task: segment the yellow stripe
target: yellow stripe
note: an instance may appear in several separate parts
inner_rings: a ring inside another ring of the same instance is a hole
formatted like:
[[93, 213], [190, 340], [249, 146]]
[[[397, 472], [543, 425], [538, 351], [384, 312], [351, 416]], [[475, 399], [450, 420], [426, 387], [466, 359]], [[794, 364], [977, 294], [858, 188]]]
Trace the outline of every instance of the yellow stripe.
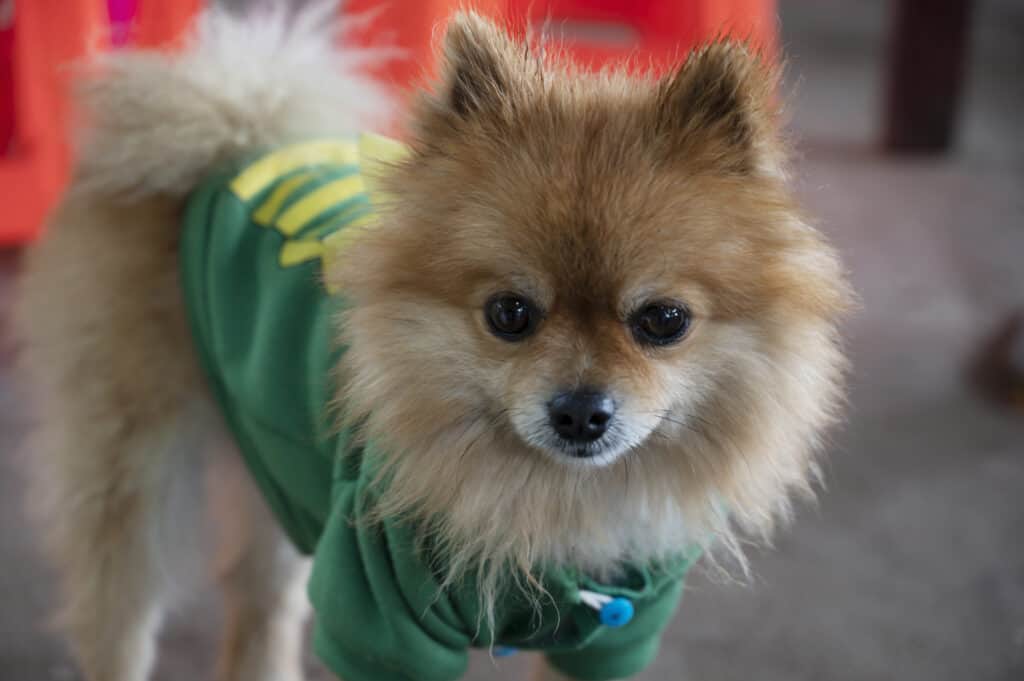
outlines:
[[364, 133], [359, 136], [358, 143], [360, 150], [360, 154], [363, 159], [373, 159], [393, 163], [401, 161], [410, 155], [409, 147], [397, 140], [373, 133]]
[[362, 178], [356, 174], [342, 179], [333, 181], [320, 187], [296, 202], [283, 212], [277, 221], [276, 226], [280, 232], [286, 235], [292, 235], [296, 233], [304, 226], [328, 209], [363, 192], [364, 188]]
[[375, 207], [387, 205], [391, 197], [379, 187], [379, 180], [394, 166], [410, 156], [408, 147], [397, 141], [378, 135], [368, 133], [360, 136], [359, 141], [359, 149], [361, 169], [368, 192]]
[[362, 233], [362, 228], [374, 223], [376, 219], [376, 215], [370, 214], [366, 214], [348, 223], [338, 230], [331, 233], [323, 239], [323, 243], [327, 246], [330, 253], [335, 253], [341, 250]]
[[307, 261], [323, 257], [325, 250], [324, 243], [314, 240], [298, 240], [286, 242], [280, 251], [279, 260], [280, 264], [284, 267], [289, 267], [303, 263]]
[[302, 172], [286, 180], [276, 187], [269, 197], [253, 214], [253, 221], [263, 226], [269, 226], [286, 200], [302, 186], [312, 179], [312, 174], [308, 172]]
[[345, 229], [341, 230], [337, 233], [365, 227], [374, 223], [377, 219], [377, 215], [373, 213], [368, 213], [353, 220], [346, 224]]
[[283, 176], [304, 166], [329, 163], [338, 164], [355, 164], [358, 160], [358, 149], [356, 144], [337, 140], [327, 141], [322, 140], [290, 146], [270, 154], [250, 166], [233, 180], [230, 186], [231, 190], [242, 200], [248, 200]]

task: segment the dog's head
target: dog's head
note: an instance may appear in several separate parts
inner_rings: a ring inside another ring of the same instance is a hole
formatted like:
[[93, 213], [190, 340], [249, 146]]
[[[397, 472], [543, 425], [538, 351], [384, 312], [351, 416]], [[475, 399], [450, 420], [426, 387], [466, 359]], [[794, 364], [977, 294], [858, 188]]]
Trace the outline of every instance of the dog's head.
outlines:
[[719, 42], [697, 51], [675, 72], [661, 79], [580, 72], [553, 59], [538, 57], [486, 21], [466, 14], [454, 20], [445, 38], [445, 77], [435, 93], [423, 95], [414, 115], [410, 157], [385, 178], [392, 201], [377, 224], [351, 246], [330, 273], [349, 303], [343, 320], [345, 408], [378, 446], [390, 475], [383, 503], [440, 518], [448, 539], [525, 564], [565, 556], [597, 564], [631, 553], [670, 551], [684, 524], [691, 535], [724, 513], [758, 530], [767, 527], [794, 488], [805, 486], [821, 430], [834, 416], [843, 364], [834, 325], [849, 296], [836, 255], [801, 216], [786, 185], [774, 111], [774, 77], [740, 45]]

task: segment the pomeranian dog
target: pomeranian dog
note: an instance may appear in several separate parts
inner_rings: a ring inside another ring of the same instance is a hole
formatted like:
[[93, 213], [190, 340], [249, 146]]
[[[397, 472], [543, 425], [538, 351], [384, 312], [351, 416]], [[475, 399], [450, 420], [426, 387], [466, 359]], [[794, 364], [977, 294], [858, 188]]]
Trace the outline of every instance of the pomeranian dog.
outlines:
[[701, 553], [740, 555], [739, 540], [766, 537], [789, 513], [793, 495], [810, 494], [824, 430], [837, 416], [845, 363], [836, 326], [851, 296], [835, 252], [803, 216], [788, 185], [773, 71], [736, 43], [709, 43], [664, 77], [580, 71], [472, 14], [456, 15], [445, 30], [441, 79], [412, 106], [404, 145], [363, 133], [393, 115], [387, 98], [358, 71], [368, 55], [336, 48], [321, 9], [293, 17], [271, 14], [246, 20], [208, 13], [182, 54], [122, 52], [106, 56], [83, 89], [83, 137], [75, 176], [44, 240], [26, 256], [16, 312], [25, 369], [37, 392], [39, 424], [31, 449], [45, 538], [63, 581], [61, 622], [88, 681], [141, 681], [150, 673], [161, 616], [200, 555], [212, 554], [213, 575], [225, 593], [226, 629], [217, 671], [220, 680], [296, 681], [307, 600], [315, 612], [314, 648], [328, 666], [345, 681], [449, 681], [463, 674], [469, 647], [541, 650], [538, 679], [626, 679], [651, 662], [680, 594], [684, 574]]

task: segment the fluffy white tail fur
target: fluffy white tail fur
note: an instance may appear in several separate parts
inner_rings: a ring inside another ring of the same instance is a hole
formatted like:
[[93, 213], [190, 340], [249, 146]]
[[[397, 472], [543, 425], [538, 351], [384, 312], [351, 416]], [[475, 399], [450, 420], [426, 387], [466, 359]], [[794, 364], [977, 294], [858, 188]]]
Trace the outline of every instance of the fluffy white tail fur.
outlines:
[[338, 48], [336, 38], [344, 33], [335, 16], [336, 2], [317, 2], [295, 14], [278, 8], [261, 8], [245, 19], [215, 8], [200, 16], [182, 52], [133, 51], [111, 52], [95, 59], [96, 72], [88, 74], [80, 89], [83, 116], [77, 179], [78, 190], [114, 196], [179, 195], [187, 194], [211, 167], [247, 151], [315, 136], [350, 134], [368, 125], [378, 127], [390, 116], [390, 101], [382, 89], [359, 70], [372, 60], [382, 58], [384, 52]]

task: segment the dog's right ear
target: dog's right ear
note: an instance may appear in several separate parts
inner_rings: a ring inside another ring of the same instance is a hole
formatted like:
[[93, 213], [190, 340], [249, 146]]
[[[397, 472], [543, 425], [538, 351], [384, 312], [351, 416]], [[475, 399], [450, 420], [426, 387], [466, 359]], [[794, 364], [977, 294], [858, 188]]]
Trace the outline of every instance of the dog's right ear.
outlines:
[[437, 104], [443, 111], [462, 119], [469, 119], [475, 115], [499, 113], [511, 104], [512, 87], [516, 72], [514, 60], [523, 58], [517, 54], [515, 45], [504, 31], [480, 15], [470, 12], [459, 12], [451, 19], [445, 35], [443, 53], [444, 60], [442, 85]]
[[660, 82], [656, 99], [655, 124], [670, 142], [677, 157], [688, 159], [690, 163], [703, 160], [709, 167], [742, 174], [760, 172], [772, 175], [780, 174], [782, 161], [777, 136], [777, 108], [775, 103], [778, 72], [766, 64], [764, 57], [753, 52], [744, 44], [728, 41], [715, 41], [693, 52], [683, 66]]

